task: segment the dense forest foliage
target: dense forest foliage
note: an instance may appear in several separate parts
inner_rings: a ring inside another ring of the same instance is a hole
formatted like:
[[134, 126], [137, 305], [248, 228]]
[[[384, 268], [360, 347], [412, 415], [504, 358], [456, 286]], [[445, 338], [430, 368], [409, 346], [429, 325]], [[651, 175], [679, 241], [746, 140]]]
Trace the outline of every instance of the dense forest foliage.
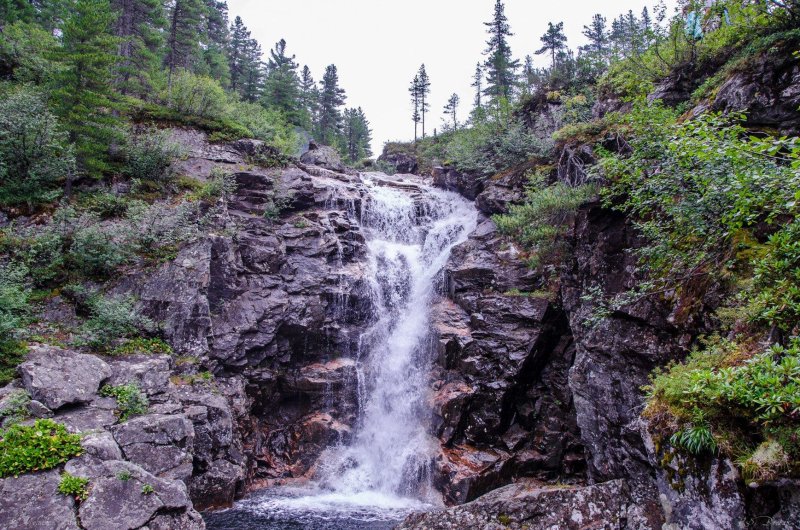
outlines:
[[[557, 292], [562, 268], [568, 262], [570, 226], [580, 205], [594, 200], [629, 217], [647, 241], [637, 252], [643, 282], [633, 290], [612, 297], [595, 288], [592, 298], [603, 309], [584, 324], [593, 327], [607, 315], [649, 300], [670, 305], [677, 326], [708, 309], [708, 296], [716, 300], [703, 335], [687, 361], [654, 373], [645, 414], [659, 443], [700, 457], [720, 453], [738, 462], [747, 480], [762, 481], [800, 472], [800, 228], [800, 139], [748, 124], [748, 115], [697, 111], [730, 75], [750, 69], [771, 54], [797, 57], [800, 49], [800, 4], [793, 1], [681, 1], [673, 14], [662, 4], [651, 11], [628, 12], [610, 22], [598, 13], [583, 28], [588, 43], [576, 50], [569, 49], [562, 23], [550, 23], [536, 53], [548, 58], [548, 68], [534, 68], [531, 55], [515, 60], [507, 38], [513, 34], [500, 0], [489, 23], [486, 54], [475, 70], [473, 106], [464, 124], [454, 119], [457, 100], [450, 101], [443, 133], [408, 144], [388, 143], [385, 152], [414, 154], [424, 171], [441, 164], [487, 181], [518, 173], [530, 180], [525, 202], [494, 218], [501, 232], [521, 245], [531, 266], [542, 274], [543, 292]], [[656, 87], [670, 78], [698, 79], [696, 89], [684, 101], [659, 101]], [[576, 160], [580, 171], [566, 174], [563, 161], [584, 146], [590, 147], [596, 161]], [[417, 74], [411, 90], [415, 126], [421, 113]], [[598, 104], [611, 103], [613, 112], [597, 112]]]

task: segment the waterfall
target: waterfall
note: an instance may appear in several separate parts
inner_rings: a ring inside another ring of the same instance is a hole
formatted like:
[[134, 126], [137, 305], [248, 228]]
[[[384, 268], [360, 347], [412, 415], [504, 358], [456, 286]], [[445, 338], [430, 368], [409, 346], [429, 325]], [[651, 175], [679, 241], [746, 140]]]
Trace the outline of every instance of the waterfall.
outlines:
[[350, 217], [358, 219], [366, 239], [368, 254], [368, 277], [374, 314], [370, 325], [360, 338], [357, 360], [359, 414], [353, 437], [348, 444], [328, 448], [320, 458], [315, 480], [309, 484], [268, 489], [237, 504], [237, 509], [214, 518], [210, 528], [222, 529], [267, 528], [318, 530], [382, 530], [391, 528], [410, 510], [427, 508], [440, 501], [431, 484], [431, 467], [439, 444], [430, 431], [432, 415], [429, 409], [430, 375], [434, 353], [430, 333], [430, 309], [443, 280], [443, 268], [454, 246], [464, 241], [477, 224], [477, 211], [471, 203], [457, 195], [418, 183], [397, 182], [383, 174], [362, 174], [363, 196], [360, 217], [353, 210]]
[[394, 186], [375, 175], [365, 175], [365, 185], [368, 192], [360, 223], [367, 239], [372, 297], [375, 313], [374, 323], [362, 338], [358, 359], [360, 415], [354, 439], [347, 447], [332, 448], [322, 459], [321, 483], [341, 495], [432, 500], [429, 468], [438, 445], [429, 432], [430, 416], [426, 400], [429, 387], [429, 371], [433, 358], [429, 338], [429, 310], [451, 248], [464, 241], [477, 223], [477, 213], [472, 205], [456, 194], [417, 184]]

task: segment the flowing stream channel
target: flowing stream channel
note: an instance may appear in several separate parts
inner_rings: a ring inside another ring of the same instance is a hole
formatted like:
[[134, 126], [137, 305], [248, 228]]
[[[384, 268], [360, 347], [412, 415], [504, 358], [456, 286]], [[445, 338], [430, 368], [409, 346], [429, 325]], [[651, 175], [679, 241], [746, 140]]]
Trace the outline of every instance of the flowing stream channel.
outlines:
[[409, 512], [436, 506], [440, 499], [431, 484], [431, 466], [437, 443], [430, 433], [430, 411], [427, 406], [429, 376], [433, 355], [429, 339], [431, 305], [443, 278], [442, 270], [454, 246], [464, 241], [477, 224], [477, 212], [473, 205], [456, 194], [415, 183], [408, 185], [387, 185], [388, 176], [365, 173], [362, 177], [366, 194], [360, 222], [367, 241], [374, 325], [361, 337], [358, 354], [359, 416], [354, 436], [349, 444], [329, 448], [322, 456], [314, 483], [305, 486], [276, 488], [257, 493], [241, 501], [232, 509], [207, 516], [208, 527], [213, 530], [228, 530], [248, 528], [330, 530], [391, 528]]

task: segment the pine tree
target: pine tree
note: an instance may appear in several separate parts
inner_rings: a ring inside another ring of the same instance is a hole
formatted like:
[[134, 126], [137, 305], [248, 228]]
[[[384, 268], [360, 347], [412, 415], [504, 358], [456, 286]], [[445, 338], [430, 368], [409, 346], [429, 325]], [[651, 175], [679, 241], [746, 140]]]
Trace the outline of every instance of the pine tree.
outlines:
[[372, 139], [368, 121], [362, 109], [360, 107], [356, 109], [346, 109], [344, 113], [344, 138], [345, 138], [343, 155], [348, 163], [354, 164], [359, 161], [372, 156], [371, 143]]
[[304, 121], [302, 125], [306, 130], [310, 131], [317, 119], [319, 96], [319, 91], [313, 78], [309, 68], [306, 64], [302, 70], [300, 82], [300, 100], [304, 113]]
[[119, 60], [115, 83], [122, 94], [146, 95], [151, 89], [151, 76], [158, 70], [160, 61], [159, 52], [163, 43], [162, 33], [166, 22], [162, 2], [158, 0], [111, 0], [111, 7], [118, 15], [113, 27], [113, 33], [119, 40], [118, 52]]
[[236, 16], [230, 30], [229, 59], [230, 87], [232, 91], [241, 94], [241, 90], [245, 80], [247, 67], [246, 60], [246, 52], [248, 44], [250, 40], [250, 32], [244, 24], [240, 16]]
[[118, 42], [111, 33], [115, 15], [108, 0], [76, 0], [69, 16], [65, 21], [62, 35], [63, 44], [58, 57], [64, 67], [58, 77], [53, 95], [56, 102], [56, 109], [76, 148], [76, 159], [80, 172], [98, 177], [109, 168], [109, 147], [114, 137], [117, 120], [112, 111], [115, 107], [111, 85], [116, 58], [115, 53]]
[[473, 76], [473, 81], [471, 85], [475, 90], [475, 94], [473, 104], [474, 109], [482, 109], [483, 81], [483, 72], [481, 63], [476, 64], [476, 70]]
[[206, 0], [206, 38], [205, 47], [203, 51], [204, 73], [218, 81], [225, 87], [230, 86], [230, 73], [227, 54], [230, 39], [228, 22], [228, 7], [226, 1], [214, 0]]
[[453, 93], [448, 100], [448, 102], [444, 108], [444, 114], [449, 117], [452, 121], [452, 126], [453, 130], [457, 130], [458, 128], [457, 111], [460, 100], [459, 96], [455, 93]]
[[557, 64], [558, 53], [566, 49], [567, 36], [564, 33], [564, 26], [563, 22], [559, 22], [558, 24], [548, 23], [548, 30], [540, 39], [543, 44], [542, 48], [541, 48], [535, 52], [536, 54], [551, 53], [552, 67], [555, 68]]
[[607, 19], [600, 14], [595, 14], [590, 25], [583, 28], [583, 35], [589, 40], [589, 44], [581, 47], [580, 50], [601, 57], [605, 58], [607, 54], [609, 41], [609, 36], [607, 26]]
[[345, 92], [339, 85], [338, 71], [335, 65], [331, 64], [326, 69], [321, 85], [319, 105], [319, 119], [317, 127], [317, 135], [319, 140], [328, 145], [335, 145], [338, 141], [341, 135], [342, 121], [342, 116], [339, 109], [344, 104], [346, 99]]
[[535, 74], [535, 68], [533, 64], [533, 60], [530, 55], [526, 55], [524, 61], [522, 69], [522, 73], [519, 80], [519, 85], [520, 85], [522, 94], [526, 95], [532, 92], [533, 81]]
[[28, 0], [0, 0], [0, 31], [7, 24], [12, 24], [19, 21], [23, 21], [27, 22], [32, 20], [37, 12]]
[[412, 108], [412, 119], [414, 123], [414, 142], [416, 143], [418, 139], [418, 126], [421, 120], [420, 111], [420, 102], [421, 98], [420, 89], [420, 81], [419, 74], [416, 74], [409, 87], [409, 92], [411, 96]]
[[431, 88], [431, 83], [424, 64], [422, 64], [418, 73], [419, 112], [421, 116], [422, 134], [422, 138], [426, 138], [425, 120], [426, 114], [430, 109], [430, 104], [428, 98]]
[[300, 81], [297, 74], [298, 64], [294, 61], [295, 55], [288, 56], [286, 52], [286, 41], [281, 39], [270, 53], [264, 89], [264, 102], [266, 106], [282, 111], [292, 124], [301, 125], [303, 120], [300, 103]]
[[485, 65], [488, 83], [484, 93], [494, 101], [502, 98], [507, 99], [511, 96], [511, 90], [515, 83], [515, 73], [519, 66], [519, 61], [513, 59], [508, 39], [512, 36], [505, 12], [505, 8], [502, 0], [496, 0], [493, 21], [484, 24], [488, 27], [490, 39], [487, 43], [487, 48], [484, 53], [487, 57]]
[[181, 68], [194, 71], [201, 58], [200, 46], [205, 34], [204, 21], [206, 6], [202, 0], [173, 0], [169, 10], [166, 57], [165, 61], [168, 71], [170, 86], [173, 75], [176, 69]]
[[248, 39], [244, 46], [243, 55], [243, 61], [244, 67], [240, 93], [243, 100], [250, 102], [258, 102], [262, 97], [263, 87], [265, 75], [262, 49], [258, 41], [254, 39]]

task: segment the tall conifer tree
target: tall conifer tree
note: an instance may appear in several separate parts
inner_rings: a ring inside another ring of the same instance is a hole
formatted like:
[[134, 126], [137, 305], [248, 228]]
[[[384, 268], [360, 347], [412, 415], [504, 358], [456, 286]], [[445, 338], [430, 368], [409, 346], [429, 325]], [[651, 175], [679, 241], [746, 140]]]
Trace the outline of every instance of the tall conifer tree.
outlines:
[[496, 0], [492, 22], [485, 23], [490, 37], [485, 51], [486, 59], [484, 65], [488, 82], [484, 92], [493, 102], [503, 98], [508, 99], [511, 95], [512, 88], [515, 83], [516, 71], [519, 67], [519, 61], [513, 59], [511, 50], [508, 40], [512, 35], [505, 12], [505, 7], [502, 0]]
[[76, 148], [76, 160], [79, 170], [88, 175], [99, 176], [109, 168], [109, 148], [114, 136], [117, 119], [112, 111], [115, 107], [112, 88], [113, 69], [116, 59], [117, 40], [111, 35], [112, 25], [116, 18], [108, 0], [76, 0], [63, 28], [63, 45], [58, 55], [64, 67], [58, 76], [54, 93], [57, 110]]
[[319, 119], [317, 127], [317, 132], [318, 138], [324, 143], [328, 145], [336, 145], [339, 141], [341, 135], [342, 123], [342, 116], [339, 109], [345, 103], [346, 97], [345, 92], [339, 85], [339, 81], [337, 67], [331, 63], [326, 69], [321, 85], [319, 104]]

